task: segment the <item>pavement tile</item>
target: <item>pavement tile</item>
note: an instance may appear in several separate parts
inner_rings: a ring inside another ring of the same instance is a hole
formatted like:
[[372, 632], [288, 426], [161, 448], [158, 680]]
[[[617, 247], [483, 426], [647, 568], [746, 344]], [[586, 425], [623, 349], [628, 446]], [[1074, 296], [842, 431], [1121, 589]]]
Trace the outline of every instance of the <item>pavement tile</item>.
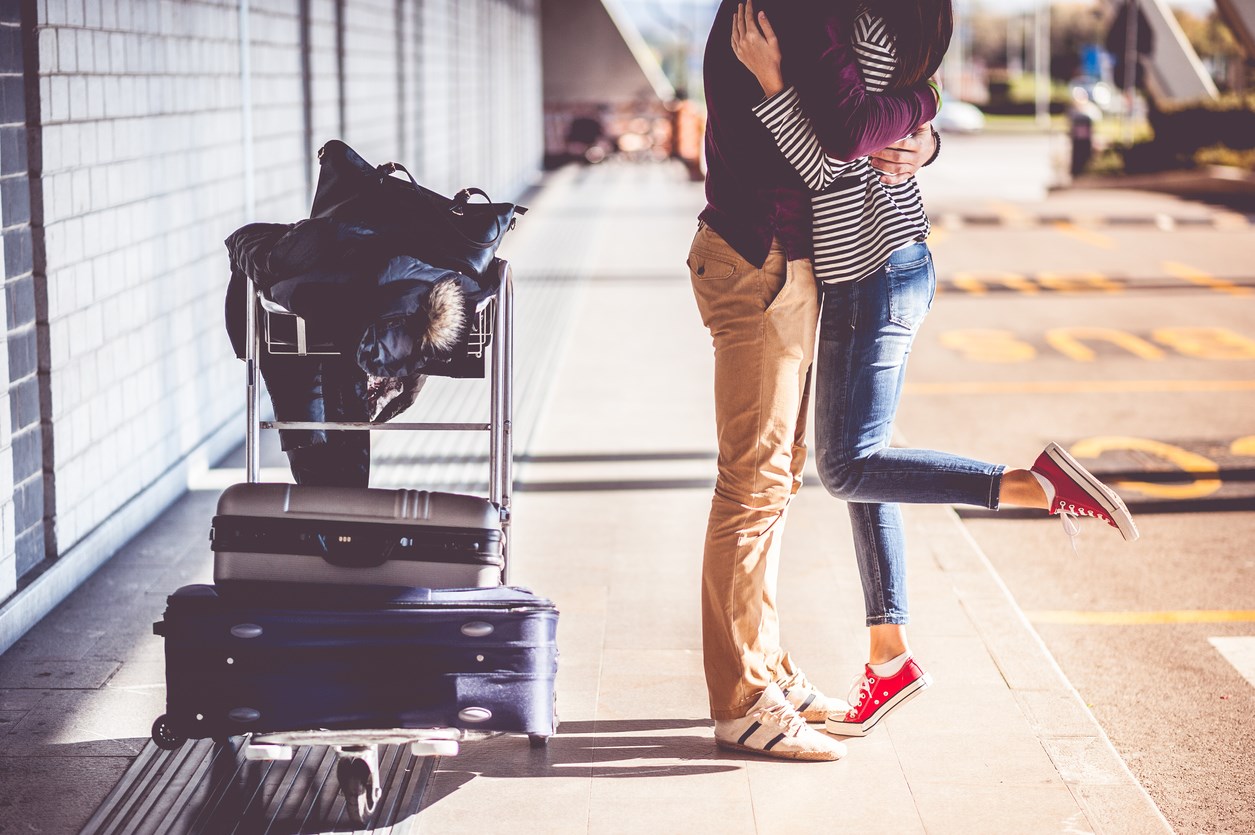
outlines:
[[1125, 781], [1122, 785], [1092, 785], [1072, 786], [1072, 792], [1078, 797], [1090, 820], [1097, 822], [1096, 831], [1102, 835], [1142, 835], [1142, 833], [1170, 831], [1163, 821], [1158, 809], [1138, 787]]
[[0, 710], [0, 755], [2, 755], [7, 747], [8, 738], [11, 731], [21, 719], [25, 717], [28, 711], [20, 710]]
[[52, 691], [33, 689], [0, 689], [0, 710], [13, 711], [28, 711], [37, 704]]
[[1042, 738], [1041, 743], [1054, 763], [1062, 779], [1068, 784], [1089, 785], [1123, 785], [1127, 780], [1127, 773], [1115, 754], [1103, 740], [1096, 737], [1067, 737], [1063, 738]]
[[1071, 691], [1060, 688], [1056, 690], [1046, 691], [1015, 691], [1014, 695], [1037, 735], [1043, 737], [1093, 737], [1095, 730], [1095, 720]]
[[[587, 827], [588, 835], [614, 835], [649, 832], [660, 833], [718, 833], [722, 835], [750, 835], [762, 831], [756, 824], [755, 811], [748, 797], [736, 798], [721, 797], [713, 799], [692, 797], [685, 799], [671, 798], [643, 803], [639, 799], [614, 802], [599, 802], [591, 810]], [[749, 794], [742, 789], [741, 795]]]
[[593, 752], [596, 759], [590, 791], [590, 798], [595, 807], [633, 799], [644, 804], [650, 804], [657, 800], [682, 800], [687, 798], [720, 799], [733, 805], [747, 789], [743, 763], [719, 759], [719, 752], [707, 728], [689, 728], [672, 731], [662, 730], [600, 736]]
[[98, 638], [90, 647], [85, 658], [91, 660], [104, 659], [122, 661], [129, 663], [135, 661], [148, 661], [164, 659], [164, 640], [152, 633], [152, 622], [144, 620], [131, 626], [125, 631], [112, 631]]
[[77, 661], [87, 656], [94, 645], [108, 632], [104, 628], [84, 628], [59, 623], [54, 616], [45, 619], [13, 645], [4, 655], [4, 661]]
[[[897, 727], [898, 716], [892, 716], [883, 723], [887, 727], [879, 729], [890, 734], [900, 758], [903, 771], [912, 787], [920, 783], [941, 783], [970, 785], [976, 787], [1013, 785], [1026, 787], [1063, 785], [1053, 762], [1035, 737], [996, 725], [985, 732], [953, 732], [921, 733], [913, 729]], [[924, 821], [931, 824], [930, 818], [925, 814]]]
[[[913, 803], [902, 801], [911, 794], [893, 745], [888, 736], [874, 734], [866, 738], [846, 740], [849, 751], [848, 757], [834, 763], [792, 763], [764, 760], [747, 763], [750, 779], [750, 788], [760, 832], [796, 833], [803, 831], [821, 831], [859, 832], [870, 831], [907, 835], [926, 831]], [[813, 786], [823, 786], [822, 790], [806, 790]]]
[[530, 749], [526, 738], [504, 736], [465, 744], [457, 758], [441, 758], [426, 791], [423, 810], [419, 822], [419, 831], [452, 835], [501, 831], [503, 822], [543, 822], [543, 832], [574, 833], [587, 831], [590, 770], [586, 751], [559, 737], [552, 740], [545, 750]]
[[0, 688], [18, 689], [22, 688], [75, 690], [100, 688], [120, 666], [117, 661], [79, 661], [41, 660], [37, 661], [11, 660], [6, 657], [0, 659]]
[[77, 833], [131, 763], [126, 756], [83, 757], [71, 756], [14, 756], [9, 751], [0, 756], [0, 786], [4, 786], [3, 811], [0, 815], [0, 835], [15, 835], [35, 832], [60, 833]]
[[155, 688], [141, 690], [105, 688], [100, 690], [61, 691], [52, 693], [42, 700], [12, 729], [6, 752], [9, 756], [60, 757], [136, 756], [148, 740], [154, 719], [165, 710], [164, 690]]
[[691, 718], [708, 716], [709, 707], [705, 689], [700, 678], [692, 677], [686, 680], [667, 675], [641, 673], [628, 676], [603, 675], [597, 703], [597, 716], [599, 720], [618, 720], [638, 717], [681, 716]]
[[1021, 785], [988, 777], [978, 784], [910, 779], [911, 795], [929, 833], [953, 833], [957, 835], [1018, 835], [1030, 833], [1081, 835], [1095, 832], [1084, 813], [1067, 787], [1059, 783], [1031, 786]]
[[127, 660], [104, 687], [108, 688], [140, 688], [159, 689], [164, 696], [165, 680], [165, 661], [163, 655], [158, 657], [140, 660], [136, 659]]

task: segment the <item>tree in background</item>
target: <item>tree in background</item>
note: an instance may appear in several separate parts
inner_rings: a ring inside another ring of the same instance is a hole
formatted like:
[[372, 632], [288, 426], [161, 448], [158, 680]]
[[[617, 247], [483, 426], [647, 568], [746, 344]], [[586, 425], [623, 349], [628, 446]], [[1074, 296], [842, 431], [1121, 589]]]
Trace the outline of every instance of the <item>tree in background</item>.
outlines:
[[1232, 31], [1215, 11], [1204, 17], [1182, 10], [1175, 10], [1176, 17], [1187, 37], [1219, 87], [1223, 90], [1242, 92], [1249, 88], [1249, 70], [1242, 46]]

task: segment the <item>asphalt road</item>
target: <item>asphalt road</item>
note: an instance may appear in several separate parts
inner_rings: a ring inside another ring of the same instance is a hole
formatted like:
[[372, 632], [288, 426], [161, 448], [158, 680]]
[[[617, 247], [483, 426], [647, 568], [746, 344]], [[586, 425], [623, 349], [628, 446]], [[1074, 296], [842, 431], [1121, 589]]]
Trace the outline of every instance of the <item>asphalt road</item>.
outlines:
[[941, 220], [933, 241], [940, 291], [913, 353], [899, 428], [912, 445], [940, 448], [1018, 467], [1028, 466], [1047, 441], [1056, 440], [1117, 486], [1137, 518], [1143, 538], [1132, 545], [1098, 522], [1084, 523], [1075, 552], [1059, 521], [1032, 512], [963, 512], [965, 522], [1128, 764], [1179, 833], [1254, 833], [1255, 829], [1255, 479], [1255, 220], [1220, 208], [1136, 192], [1064, 192], [1045, 196], [1058, 146], [1037, 137], [950, 138], [944, 163], [923, 179], [931, 215]]

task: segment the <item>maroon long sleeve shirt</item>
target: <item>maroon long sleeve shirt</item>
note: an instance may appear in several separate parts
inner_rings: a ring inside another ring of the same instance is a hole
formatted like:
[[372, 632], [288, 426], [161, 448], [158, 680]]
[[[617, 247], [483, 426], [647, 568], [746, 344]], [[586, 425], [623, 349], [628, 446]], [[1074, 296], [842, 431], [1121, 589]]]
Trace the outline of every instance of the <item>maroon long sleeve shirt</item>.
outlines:
[[[812, 256], [811, 193], [751, 109], [763, 99], [763, 90], [752, 73], [737, 59], [731, 47], [732, 20], [739, 0], [723, 0], [706, 46], [704, 72], [708, 119], [705, 141], [707, 167], [706, 194], [708, 202], [700, 217], [746, 260], [760, 267], [766, 260], [773, 238], [779, 239], [789, 260]], [[758, 0], [754, 8], [766, 12], [778, 35], [784, 59], [784, 81], [793, 85], [826, 153], [845, 161], [867, 155], [896, 143], [936, 115], [936, 97], [926, 82], [906, 90], [881, 94], [867, 93], [849, 37], [848, 17], [837, 8], [848, 0]]]

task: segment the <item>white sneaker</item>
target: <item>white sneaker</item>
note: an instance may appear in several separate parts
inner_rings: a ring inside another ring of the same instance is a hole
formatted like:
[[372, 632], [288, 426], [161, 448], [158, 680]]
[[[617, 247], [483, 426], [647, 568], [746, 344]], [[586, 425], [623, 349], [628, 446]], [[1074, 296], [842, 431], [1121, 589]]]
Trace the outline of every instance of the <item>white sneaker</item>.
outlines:
[[778, 685], [769, 684], [745, 718], [715, 721], [715, 736], [717, 745], [722, 748], [753, 753], [783, 759], [817, 761], [833, 761], [844, 757], [848, 750], [844, 744], [808, 726], [804, 718], [788, 703]]
[[808, 722], [823, 723], [828, 715], [847, 712], [851, 706], [847, 701], [826, 696], [811, 684], [802, 671], [798, 671], [788, 678], [776, 682], [788, 702]]

